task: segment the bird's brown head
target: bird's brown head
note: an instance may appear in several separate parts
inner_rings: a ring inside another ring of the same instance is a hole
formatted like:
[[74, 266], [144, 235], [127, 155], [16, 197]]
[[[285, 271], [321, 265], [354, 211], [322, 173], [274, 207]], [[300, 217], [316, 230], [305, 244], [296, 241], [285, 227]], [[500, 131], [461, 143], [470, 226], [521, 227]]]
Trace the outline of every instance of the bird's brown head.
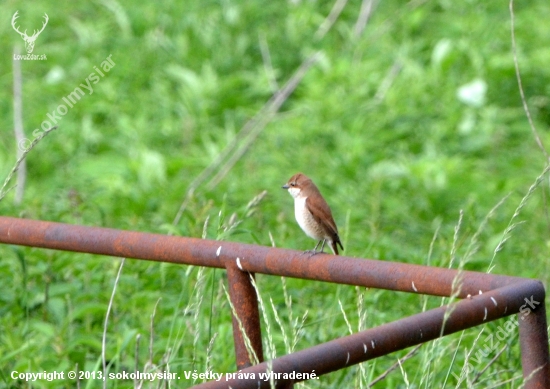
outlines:
[[289, 180], [282, 188], [288, 190], [291, 195], [295, 198], [299, 196], [301, 192], [305, 189], [306, 190], [313, 184], [311, 179], [305, 175], [301, 173], [297, 173], [289, 179]]

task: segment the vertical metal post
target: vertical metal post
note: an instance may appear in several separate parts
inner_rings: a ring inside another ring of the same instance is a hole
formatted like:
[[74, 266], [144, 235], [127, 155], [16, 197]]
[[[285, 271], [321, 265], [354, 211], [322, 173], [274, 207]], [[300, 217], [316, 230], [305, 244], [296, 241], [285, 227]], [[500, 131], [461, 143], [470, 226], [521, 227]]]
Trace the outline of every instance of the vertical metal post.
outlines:
[[[550, 388], [550, 374], [549, 353], [547, 325], [545, 305], [544, 301], [536, 302], [530, 302], [534, 306], [529, 307], [529, 302], [524, 306], [526, 310], [518, 314], [520, 344], [521, 348], [521, 355], [525, 389], [543, 389]], [[534, 308], [535, 303], [540, 304]]]
[[[256, 292], [252, 284], [250, 277], [254, 277], [255, 274], [241, 271], [233, 261], [227, 261], [226, 266], [229, 288], [229, 295], [235, 312], [232, 313], [233, 333], [235, 348], [237, 367], [238, 370], [251, 366], [256, 362], [249, 357], [249, 350], [244, 341], [249, 341], [250, 348], [257, 358], [258, 363], [263, 362], [263, 354], [260, 322], [257, 297]], [[235, 313], [238, 316], [239, 320], [235, 317]]]

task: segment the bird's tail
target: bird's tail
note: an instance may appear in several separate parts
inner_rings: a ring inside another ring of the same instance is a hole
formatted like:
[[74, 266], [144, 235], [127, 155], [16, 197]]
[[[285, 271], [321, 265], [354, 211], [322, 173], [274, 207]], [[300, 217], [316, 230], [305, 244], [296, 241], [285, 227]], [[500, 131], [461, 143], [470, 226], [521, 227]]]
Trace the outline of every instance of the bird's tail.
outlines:
[[343, 246], [340, 240], [338, 235], [337, 235], [334, 240], [330, 241], [330, 246], [332, 250], [335, 255], [339, 255], [338, 246], [339, 245], [342, 251], [344, 250]]

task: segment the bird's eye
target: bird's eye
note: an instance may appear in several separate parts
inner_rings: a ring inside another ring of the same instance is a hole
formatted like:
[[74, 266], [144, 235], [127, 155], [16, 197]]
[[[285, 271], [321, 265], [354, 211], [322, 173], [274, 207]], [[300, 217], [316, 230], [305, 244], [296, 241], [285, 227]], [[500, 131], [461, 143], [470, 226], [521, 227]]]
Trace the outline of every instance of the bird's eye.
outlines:
[[289, 184], [294, 187], [295, 185], [296, 187], [296, 183], [293, 182]]

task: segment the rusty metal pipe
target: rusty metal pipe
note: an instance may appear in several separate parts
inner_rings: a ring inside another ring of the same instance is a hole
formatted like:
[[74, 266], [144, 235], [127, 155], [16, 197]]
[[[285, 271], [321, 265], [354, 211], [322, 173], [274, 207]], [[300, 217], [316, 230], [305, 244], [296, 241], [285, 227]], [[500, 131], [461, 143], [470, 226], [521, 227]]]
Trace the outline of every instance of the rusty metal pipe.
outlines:
[[518, 314], [519, 332], [523, 373], [524, 376], [525, 388], [536, 389], [550, 388], [550, 376], [549, 355], [547, 326], [545, 305], [544, 300], [537, 300], [534, 296], [527, 297], [522, 308], [522, 313]]
[[[263, 361], [263, 354], [261, 332], [257, 295], [251, 279], [254, 275], [249, 273], [243, 272], [231, 261], [226, 266], [228, 279], [230, 300], [235, 312], [232, 312], [233, 328], [233, 335], [235, 346], [235, 352], [237, 365], [237, 369], [240, 370]], [[251, 350], [248, 350], [246, 343], [247, 339]], [[253, 357], [248, 356], [253, 352]]]
[[[231, 387], [248, 388], [269, 388], [270, 382], [259, 379], [259, 375], [271, 371], [275, 373], [314, 373], [319, 376], [346, 367], [375, 358], [469, 328], [492, 321], [519, 311], [521, 306], [525, 303], [524, 299], [533, 297], [538, 301], [543, 301], [545, 292], [541, 282], [526, 280], [525, 282], [503, 287], [450, 305], [434, 309], [374, 328], [308, 348], [270, 361], [271, 367], [266, 362], [241, 370], [242, 375], [254, 373], [254, 379], [226, 379], [227, 375], [219, 382], [213, 381], [195, 386], [194, 389], [218, 389]], [[549, 377], [550, 371], [546, 364], [526, 384], [526, 389], [545, 388], [543, 375]], [[537, 362], [533, 361], [536, 368], [540, 367], [540, 362], [548, 359], [548, 348], [546, 343], [539, 346], [542, 351]], [[282, 387], [290, 382], [299, 382], [303, 379], [286, 380], [281, 378], [277, 382], [276, 388]], [[533, 370], [526, 372], [524, 367], [524, 371], [528, 376]], [[546, 354], [544, 354], [544, 345], [546, 345]]]
[[[244, 272], [269, 274], [440, 296], [473, 297], [453, 305], [452, 320], [446, 321], [445, 334], [480, 324], [479, 318], [470, 316], [467, 306], [475, 307], [471, 302], [487, 301], [487, 296], [504, 296], [509, 309], [516, 306], [518, 295], [521, 300], [531, 297], [522, 292], [526, 286], [533, 288], [533, 296], [544, 302], [544, 289], [539, 282], [520, 278], [423, 266], [327, 255], [318, 255], [308, 258], [296, 251], [235, 243], [186, 238], [102, 228], [78, 226], [59, 223], [0, 217], [0, 242], [4, 243], [159, 261], [223, 268], [240, 258], [238, 268]], [[548, 341], [544, 309], [537, 308], [530, 318], [520, 325], [523, 371], [526, 378], [526, 388], [544, 388], [550, 375], [548, 359]], [[363, 336], [386, 340], [390, 345], [379, 355], [380, 349], [369, 354], [368, 359], [426, 341], [434, 338], [434, 329], [441, 329], [441, 312], [434, 310], [370, 330], [343, 339], [361, 340]], [[344, 340], [337, 340], [277, 359], [277, 371], [298, 371], [295, 366], [307, 370], [313, 366], [320, 372], [333, 371], [336, 361], [341, 368], [358, 361], [358, 350], [351, 352], [345, 364], [325, 356]], [[430, 335], [419, 340], [410, 332], [410, 328], [426, 330]], [[490, 305], [485, 304], [486, 312], [483, 322], [496, 319]], [[457, 309], [466, 319], [462, 322], [455, 315]], [[261, 369], [265, 363], [245, 369]], [[401, 334], [408, 334], [409, 338], [403, 339]]]
[[[277, 275], [407, 292], [440, 296], [449, 296], [453, 294], [461, 298], [495, 289], [502, 286], [522, 281], [522, 278], [424, 266], [320, 254], [310, 257], [304, 256], [302, 251], [298, 251], [230, 242], [224, 242], [193, 238], [179, 237], [95, 227], [90, 227], [7, 217], [0, 217], [0, 242], [4, 243], [97, 254], [211, 267], [224, 268], [227, 261], [235, 261], [239, 256], [242, 270], [247, 272]], [[453, 285], [460, 285], [460, 288], [453, 289]], [[461, 282], [455, 282], [459, 276]]]

